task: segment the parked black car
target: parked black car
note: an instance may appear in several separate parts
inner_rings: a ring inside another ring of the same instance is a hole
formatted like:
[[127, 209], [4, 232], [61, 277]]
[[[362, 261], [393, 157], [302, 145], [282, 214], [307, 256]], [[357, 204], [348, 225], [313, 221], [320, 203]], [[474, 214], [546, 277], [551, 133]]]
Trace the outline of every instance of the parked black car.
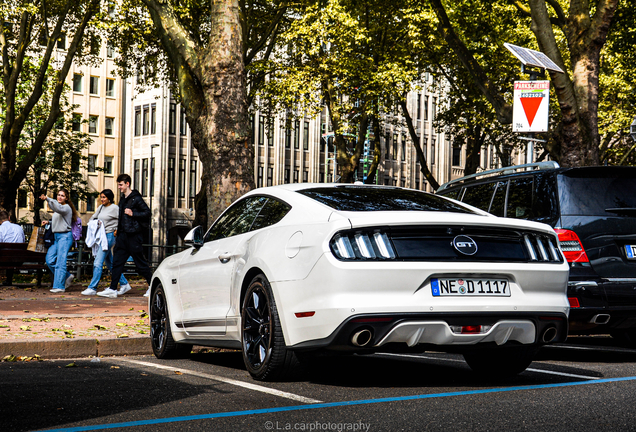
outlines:
[[561, 248], [570, 265], [568, 296], [570, 303], [569, 334], [608, 334], [636, 345], [636, 167], [600, 167], [560, 168], [556, 162], [543, 162], [488, 171], [454, 180], [441, 186], [437, 193], [460, 200], [498, 216], [526, 219], [543, 222], [552, 226], [558, 234]]

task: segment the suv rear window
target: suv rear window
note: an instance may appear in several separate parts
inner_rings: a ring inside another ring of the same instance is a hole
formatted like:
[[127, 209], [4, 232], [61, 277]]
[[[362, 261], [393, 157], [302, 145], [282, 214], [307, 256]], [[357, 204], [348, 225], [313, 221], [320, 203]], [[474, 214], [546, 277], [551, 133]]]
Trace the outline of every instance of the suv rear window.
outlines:
[[575, 177], [560, 175], [558, 178], [561, 213], [564, 215], [605, 216], [609, 215], [616, 216], [617, 212], [609, 212], [605, 209], [636, 208], [636, 178], [629, 176], [591, 177]]
[[445, 198], [427, 193], [397, 188], [390, 188], [355, 186], [344, 186], [342, 187], [318, 188], [299, 190], [298, 192], [339, 211], [436, 211], [475, 214], [474, 212]]

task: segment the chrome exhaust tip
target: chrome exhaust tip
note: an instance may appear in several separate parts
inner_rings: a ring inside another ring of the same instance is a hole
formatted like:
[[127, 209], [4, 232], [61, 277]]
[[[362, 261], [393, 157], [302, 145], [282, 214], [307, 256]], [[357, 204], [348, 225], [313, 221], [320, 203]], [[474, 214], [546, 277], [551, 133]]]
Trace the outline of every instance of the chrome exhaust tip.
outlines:
[[351, 343], [355, 346], [359, 347], [363, 347], [367, 345], [371, 342], [372, 338], [372, 332], [368, 329], [362, 329], [353, 334], [351, 339]]
[[557, 334], [557, 330], [556, 328], [551, 326], [546, 329], [543, 333], [542, 338], [541, 337], [542, 342], [547, 343], [551, 342], [556, 338]]
[[600, 324], [600, 325], [608, 323], [610, 319], [610, 315], [608, 314], [597, 314], [591, 318], [590, 323], [596, 324]]

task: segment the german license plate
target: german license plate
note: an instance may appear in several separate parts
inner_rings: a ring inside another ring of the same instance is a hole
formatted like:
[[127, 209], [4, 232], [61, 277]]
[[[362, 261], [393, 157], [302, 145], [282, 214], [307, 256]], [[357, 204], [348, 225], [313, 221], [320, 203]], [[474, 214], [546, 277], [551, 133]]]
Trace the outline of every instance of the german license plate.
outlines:
[[511, 296], [508, 279], [490, 279], [482, 278], [477, 279], [471, 278], [431, 278], [432, 296]]
[[625, 245], [626, 255], [627, 255], [627, 259], [632, 260], [636, 260], [636, 245]]

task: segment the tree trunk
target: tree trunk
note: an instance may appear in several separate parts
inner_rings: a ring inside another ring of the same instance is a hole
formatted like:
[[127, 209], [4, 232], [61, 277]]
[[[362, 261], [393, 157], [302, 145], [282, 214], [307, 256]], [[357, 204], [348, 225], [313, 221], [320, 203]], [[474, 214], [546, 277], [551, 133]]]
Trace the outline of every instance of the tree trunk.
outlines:
[[[249, 131], [246, 78], [243, 55], [242, 27], [238, 0], [212, 0], [210, 38], [207, 45], [202, 47], [193, 40], [180, 22], [179, 17], [170, 4], [154, 0], [144, 0], [154, 23], [161, 35], [161, 43], [173, 64], [177, 79], [182, 104], [185, 108], [187, 121], [191, 129], [192, 141], [202, 163], [202, 187], [207, 198], [207, 221], [212, 222], [234, 201], [254, 187], [253, 159], [253, 147], [249, 141]], [[199, 220], [206, 219], [198, 215]]]

